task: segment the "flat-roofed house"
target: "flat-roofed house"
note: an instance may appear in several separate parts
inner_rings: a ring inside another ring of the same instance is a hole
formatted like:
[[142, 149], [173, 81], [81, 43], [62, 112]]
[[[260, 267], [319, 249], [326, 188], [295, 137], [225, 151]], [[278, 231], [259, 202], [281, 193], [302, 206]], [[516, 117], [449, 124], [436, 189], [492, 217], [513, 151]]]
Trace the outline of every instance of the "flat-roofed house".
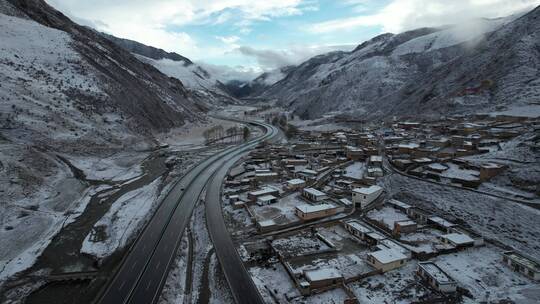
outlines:
[[286, 184], [286, 188], [289, 190], [295, 190], [304, 188], [306, 185], [306, 181], [302, 179], [298, 179], [292, 179], [287, 181]]
[[398, 152], [401, 154], [412, 154], [415, 150], [419, 148], [421, 146], [417, 143], [404, 143], [398, 145]]
[[453, 246], [457, 248], [460, 248], [473, 247], [475, 242], [472, 238], [465, 234], [459, 233], [454, 233], [456, 232], [452, 233], [451, 233], [440, 236], [439, 238], [444, 244], [448, 244]]
[[508, 266], [515, 271], [520, 273], [536, 281], [540, 281], [540, 263], [530, 258], [518, 253], [511, 251], [503, 253], [503, 262]]
[[405, 170], [406, 169], [414, 163], [412, 161], [408, 159], [398, 158], [399, 159], [394, 159], [392, 160], [392, 164], [401, 170]]
[[380, 196], [383, 191], [381, 187], [376, 185], [372, 185], [372, 186], [364, 188], [357, 188], [353, 189], [352, 194], [353, 203], [355, 203], [358, 207], [358, 204], [361, 208], [365, 208], [368, 205], [374, 201]]
[[252, 202], [256, 202], [258, 197], [264, 196], [267, 195], [279, 195], [279, 191], [276, 189], [270, 187], [266, 187], [259, 190], [253, 191], [248, 193], [248, 199]]
[[315, 205], [306, 204], [300, 205], [295, 207], [295, 213], [302, 221], [306, 221], [325, 217], [333, 215], [337, 213], [339, 208], [331, 204], [325, 204]]
[[309, 162], [305, 159], [290, 158], [282, 161], [284, 164], [289, 165], [299, 166], [303, 165], [307, 165], [308, 163]]
[[365, 159], [365, 153], [363, 149], [349, 146], [347, 146], [346, 149], [346, 155], [348, 159], [353, 160], [361, 160]]
[[295, 172], [295, 177], [303, 179], [307, 181], [315, 180], [317, 176], [318, 172], [310, 169], [303, 169]]
[[384, 172], [381, 168], [377, 167], [367, 168], [367, 175], [370, 177], [382, 177], [384, 176]]
[[303, 273], [305, 278], [309, 284], [310, 289], [314, 289], [335, 285], [342, 283], [344, 279], [342, 274], [338, 270], [334, 268], [320, 268], [322, 269], [309, 270], [305, 270]]
[[387, 239], [388, 238], [384, 235], [376, 231], [371, 231], [373, 232], [366, 233], [364, 237], [364, 239], [369, 245], [373, 246], [377, 245], [383, 241]]
[[378, 270], [382, 271], [383, 273], [391, 270], [396, 269], [405, 265], [408, 258], [404, 254], [397, 250], [393, 249], [385, 249], [372, 252], [367, 254], [367, 263], [369, 264]]
[[429, 284], [433, 288], [438, 291], [444, 293], [451, 293], [456, 292], [457, 288], [457, 282], [452, 278], [437, 265], [431, 262], [419, 262], [417, 270], [417, 275]]
[[302, 191], [302, 196], [307, 199], [314, 202], [318, 202], [324, 200], [328, 198], [327, 194], [316, 189], [312, 188], [304, 188]]
[[359, 221], [355, 219], [353, 219], [349, 220], [343, 221], [344, 228], [350, 233], [354, 236], [355, 236], [363, 240], [365, 239], [366, 234], [372, 232], [372, 229], [366, 226]]
[[346, 207], [353, 207], [354, 205], [349, 199], [345, 198], [342, 198], [338, 200], [339, 202], [340, 203]]
[[414, 221], [410, 220], [407, 220], [403, 221], [398, 221], [394, 222], [393, 234], [398, 235], [409, 233], [414, 233], [417, 229], [417, 223]]
[[372, 167], [382, 167], [382, 156], [378, 155], [371, 155], [368, 161], [368, 165]]
[[275, 196], [271, 195], [265, 195], [257, 198], [257, 205], [262, 206], [263, 206], [275, 203], [277, 202], [277, 198]]
[[399, 210], [403, 212], [403, 213], [407, 213], [407, 210], [413, 207], [410, 205], [395, 199], [390, 199], [390, 200], [386, 202], [386, 203], [390, 205], [394, 208]]
[[407, 214], [410, 218], [414, 219], [417, 223], [424, 224], [426, 223], [429, 217], [431, 217], [432, 216], [428, 213], [420, 209], [413, 207], [407, 209]]
[[450, 233], [454, 230], [452, 229], [457, 226], [457, 225], [437, 216], [433, 216], [428, 218], [427, 223], [433, 225], [437, 228], [445, 232], [446, 233]]
[[499, 174], [503, 172], [506, 168], [506, 166], [500, 164], [492, 163], [488, 163], [480, 165], [480, 180], [482, 181], [486, 181]]
[[279, 178], [279, 174], [275, 172], [261, 172], [255, 174], [255, 180], [260, 181], [266, 182], [271, 181], [277, 180]]

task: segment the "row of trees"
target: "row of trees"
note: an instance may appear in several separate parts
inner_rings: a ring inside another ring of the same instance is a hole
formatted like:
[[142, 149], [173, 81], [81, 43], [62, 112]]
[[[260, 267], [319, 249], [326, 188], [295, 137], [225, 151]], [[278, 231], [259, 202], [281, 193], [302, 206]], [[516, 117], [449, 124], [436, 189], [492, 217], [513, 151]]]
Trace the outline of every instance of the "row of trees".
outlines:
[[273, 125], [277, 126], [282, 129], [288, 139], [292, 138], [293, 137], [298, 134], [299, 130], [296, 126], [289, 123], [288, 122], [289, 119], [294, 119], [294, 114], [290, 114], [290, 118], [287, 114], [283, 113], [278, 113], [280, 114], [274, 114], [274, 116], [270, 119], [268, 116], [267, 121], [269, 122]]
[[203, 135], [205, 139], [205, 144], [209, 144], [221, 141], [227, 142], [237, 142], [242, 140], [246, 141], [250, 138], [251, 133], [250, 129], [246, 126], [243, 127], [235, 126], [225, 129], [222, 125], [218, 125], [204, 131]]

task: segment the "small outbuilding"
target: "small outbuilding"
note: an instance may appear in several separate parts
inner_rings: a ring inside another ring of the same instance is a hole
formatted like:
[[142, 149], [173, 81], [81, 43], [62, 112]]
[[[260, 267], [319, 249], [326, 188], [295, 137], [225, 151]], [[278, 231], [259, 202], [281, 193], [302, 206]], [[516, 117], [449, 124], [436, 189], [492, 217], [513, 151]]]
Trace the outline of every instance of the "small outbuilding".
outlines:
[[539, 281], [540, 279], [540, 263], [530, 258], [518, 253], [511, 251], [503, 253], [503, 262], [508, 266], [515, 271], [520, 273], [534, 280]]
[[367, 263], [369, 264], [378, 270], [382, 271], [383, 273], [401, 267], [406, 264], [407, 258], [404, 254], [397, 250], [393, 249], [385, 249], [377, 251], [370, 253], [368, 253], [367, 258]]
[[405, 220], [407, 221], [400, 221], [394, 222], [393, 234], [397, 235], [411, 233], [415, 232], [417, 229], [417, 224], [415, 221], [409, 220]]
[[257, 198], [257, 205], [262, 206], [263, 206], [276, 203], [277, 202], [277, 198], [275, 196], [271, 195], [265, 195]]
[[307, 199], [313, 202], [318, 202], [328, 198], [327, 194], [316, 189], [312, 188], [304, 188], [302, 192], [302, 196]]
[[295, 213], [300, 219], [304, 221], [316, 219], [325, 217], [333, 215], [337, 213], [338, 207], [331, 204], [323, 204], [317, 205], [303, 204], [305, 205], [296, 206]]
[[462, 248], [473, 247], [475, 242], [472, 238], [465, 234], [459, 233], [454, 233], [451, 233], [443, 235], [439, 237], [441, 241], [445, 244], [448, 244], [453, 246], [457, 248]]
[[372, 186], [364, 188], [357, 188], [353, 189], [352, 194], [353, 203], [354, 203], [361, 208], [365, 208], [368, 205], [374, 201], [382, 194], [383, 190], [383, 188], [379, 186], [375, 185]]
[[344, 279], [342, 275], [337, 269], [333, 268], [325, 268], [321, 269], [311, 270], [304, 271], [304, 276], [309, 284], [311, 289], [315, 289], [329, 286], [333, 285], [340, 284]]
[[418, 265], [417, 272], [416, 272], [419, 277], [425, 281], [434, 289], [440, 292], [445, 293], [451, 293], [456, 292], [457, 288], [457, 282], [453, 279], [437, 265], [431, 262], [420, 262]]
[[287, 181], [285, 187], [289, 190], [295, 190], [304, 188], [306, 185], [306, 181], [302, 179], [296, 178], [298, 179], [292, 179]]

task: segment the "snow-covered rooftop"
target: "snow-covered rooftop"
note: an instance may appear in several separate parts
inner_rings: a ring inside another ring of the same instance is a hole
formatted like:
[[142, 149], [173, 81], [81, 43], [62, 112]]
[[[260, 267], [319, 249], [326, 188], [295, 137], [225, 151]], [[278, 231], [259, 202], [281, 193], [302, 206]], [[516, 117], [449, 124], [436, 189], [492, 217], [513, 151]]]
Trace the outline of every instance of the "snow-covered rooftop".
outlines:
[[305, 181], [301, 179], [290, 179], [292, 180], [288, 180], [287, 183], [291, 185], [300, 185], [305, 183]]
[[401, 226], [405, 226], [416, 225], [417, 223], [415, 221], [411, 220], [404, 220], [406, 221], [402, 221], [394, 222], [400, 225]]
[[371, 238], [376, 240], [381, 241], [387, 238], [382, 234], [378, 232], [374, 232], [376, 231], [367, 233], [367, 236]]
[[353, 219], [345, 222], [346, 225], [348, 225], [355, 230], [356, 230], [362, 233], [368, 233], [372, 231], [373, 230], [369, 228], [360, 223], [358, 220]]
[[370, 162], [382, 162], [382, 156], [375, 155], [371, 155], [373, 156], [370, 156]]
[[346, 198], [343, 198], [339, 200], [341, 203], [347, 206], [349, 206], [353, 204], [350, 200]]
[[419, 263], [418, 266], [423, 269], [424, 269], [426, 273], [437, 281], [439, 284], [454, 283], [455, 281], [451, 278], [438, 266], [434, 263], [430, 262], [426, 262], [422, 263]]
[[382, 250], [377, 251], [367, 254], [374, 258], [381, 263], [384, 264], [392, 263], [397, 261], [406, 260], [407, 258], [406, 256], [399, 251], [394, 249], [384, 249]]
[[411, 149], [415, 149], [420, 147], [420, 145], [416, 143], [407, 143], [405, 144], [399, 144], [398, 147], [401, 148]]
[[342, 278], [342, 276], [336, 268], [323, 268], [325, 269], [320, 269], [314, 270], [304, 271], [304, 275], [308, 281], [313, 282], [313, 281], [330, 280], [338, 279]]
[[313, 170], [309, 169], [303, 169], [298, 172], [301, 173], [308, 175], [317, 175], [317, 172]]
[[256, 191], [250, 192], [251, 195], [256, 196], [261, 196], [266, 195], [268, 194], [277, 192], [279, 190], [270, 187], [266, 187]]
[[317, 197], [326, 196], [326, 194], [316, 189], [312, 188], [306, 188], [303, 190], [305, 193], [309, 193], [309, 194]]
[[436, 216], [432, 217], [430, 217], [429, 220], [443, 227], [449, 228], [452, 227], [456, 226], [456, 224], [450, 222], [440, 217]]
[[395, 206], [400, 207], [404, 209], [408, 209], [412, 207], [411, 206], [405, 203], [395, 199], [392, 199], [388, 201], [388, 204], [394, 205]]
[[365, 188], [356, 188], [352, 191], [360, 194], [370, 195], [382, 190], [381, 186], [373, 185], [372, 186]]
[[457, 245], [462, 245], [472, 243], [475, 241], [472, 238], [467, 235], [459, 233], [451, 233], [442, 236], [440, 237], [444, 238]]
[[449, 168], [443, 165], [444, 164], [436, 163], [432, 163], [434, 164], [429, 164], [427, 167], [430, 169], [438, 171], [443, 171], [448, 169]]
[[275, 196], [271, 195], [266, 195], [258, 197], [258, 200], [261, 201], [269, 201], [277, 199]]
[[334, 205], [330, 204], [325, 204], [313, 205], [306, 204], [297, 206], [295, 208], [303, 213], [310, 213], [317, 212], [325, 210], [334, 209], [335, 207]]

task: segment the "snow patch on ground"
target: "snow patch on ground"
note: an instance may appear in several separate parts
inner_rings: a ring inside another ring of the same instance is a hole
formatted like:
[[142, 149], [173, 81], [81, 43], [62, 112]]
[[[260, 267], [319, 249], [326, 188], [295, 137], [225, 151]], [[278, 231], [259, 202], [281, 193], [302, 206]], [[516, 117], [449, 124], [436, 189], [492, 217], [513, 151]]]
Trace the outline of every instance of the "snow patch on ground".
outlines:
[[71, 156], [65, 156], [74, 166], [83, 171], [87, 179], [95, 180], [99, 180], [122, 181], [134, 178], [142, 175], [142, 169], [141, 164], [145, 158], [150, 154], [147, 153], [119, 153], [109, 157]]
[[514, 202], [489, 196], [466, 190], [442, 185], [438, 185], [396, 174], [381, 179], [384, 187], [389, 194], [407, 203], [418, 205], [424, 209], [431, 210], [443, 215], [449, 215], [463, 220], [475, 230], [485, 237], [497, 240], [540, 259], [540, 239], [536, 236], [540, 235], [540, 222], [538, 218], [540, 214], [539, 210]]
[[107, 257], [117, 250], [124, 247], [133, 235], [140, 227], [157, 200], [162, 179], [158, 178], [151, 183], [145, 186], [127, 193], [122, 196], [113, 204], [109, 210], [93, 227], [105, 227], [106, 239], [96, 242], [92, 241], [92, 234], [89, 234], [85, 239], [82, 246], [81, 252], [100, 258]]
[[527, 278], [513, 271], [502, 263], [502, 251], [492, 246], [478, 248], [470, 248], [465, 251], [452, 254], [444, 255], [438, 257], [434, 260], [440, 267], [459, 283], [459, 285], [469, 290], [475, 298], [474, 300], [467, 299], [464, 303], [478, 303], [478, 301], [487, 300], [495, 301], [505, 299], [511, 299], [516, 303], [531, 304], [540, 302], [540, 286]]

